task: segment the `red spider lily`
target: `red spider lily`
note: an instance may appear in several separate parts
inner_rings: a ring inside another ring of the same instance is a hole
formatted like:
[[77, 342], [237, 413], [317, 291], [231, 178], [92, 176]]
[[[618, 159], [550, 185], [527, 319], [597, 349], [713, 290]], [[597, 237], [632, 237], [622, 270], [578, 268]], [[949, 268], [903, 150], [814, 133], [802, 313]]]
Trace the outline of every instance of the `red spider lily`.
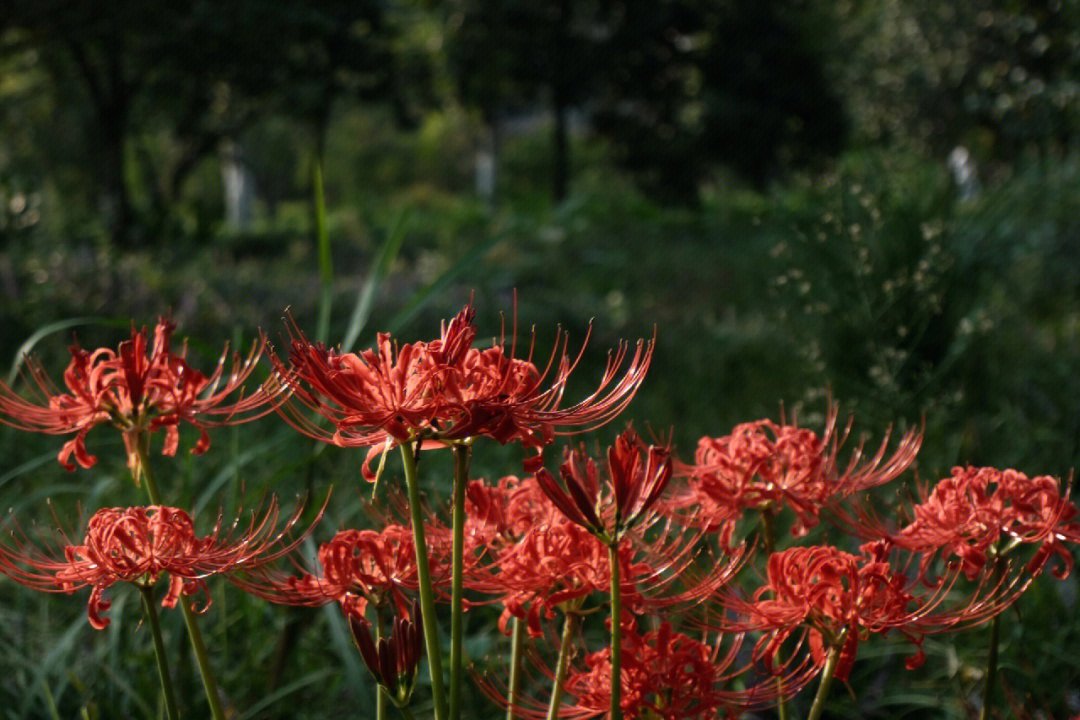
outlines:
[[845, 467], [839, 464], [839, 451], [850, 432], [851, 421], [842, 430], [837, 428], [837, 411], [834, 405], [829, 411], [823, 436], [796, 425], [778, 424], [768, 419], [737, 425], [730, 435], [718, 438], [702, 437], [699, 442], [694, 465], [678, 467], [678, 474], [691, 478], [691, 494], [683, 504], [696, 504], [697, 498], [714, 506], [720, 523], [746, 508], [772, 513], [787, 505], [798, 516], [792, 532], [799, 535], [816, 525], [819, 511], [828, 502], [889, 481], [901, 474], [914, 460], [923, 439], [919, 433], [911, 430], [903, 436], [892, 456], [886, 459], [888, 436], [873, 456], [862, 465], [863, 446], [860, 442]]
[[203, 612], [211, 605], [206, 578], [212, 575], [241, 570], [251, 570], [291, 552], [311, 529], [287, 543], [282, 541], [299, 519], [302, 506], [286, 521], [282, 530], [275, 531], [279, 513], [275, 499], [260, 519], [253, 514], [250, 523], [238, 533], [238, 523], [223, 531], [220, 517], [209, 535], [197, 536], [190, 516], [181, 509], [159, 506], [100, 509], [89, 519], [83, 544], [75, 544], [66, 540], [61, 559], [52, 553], [18, 542], [13, 548], [0, 543], [0, 571], [21, 584], [42, 591], [72, 593], [85, 587], [92, 588], [87, 608], [90, 624], [97, 629], [104, 629], [111, 621], [101, 615], [112, 605], [103, 592], [118, 582], [128, 582], [144, 587], [153, 586], [165, 573], [169, 576], [167, 593], [162, 601], [162, 607], [173, 608], [182, 595], [192, 595], [202, 590], [207, 602], [198, 612]]
[[784, 642], [800, 630], [808, 634], [812, 659], [819, 668], [824, 665], [829, 647], [842, 649], [835, 675], [845, 680], [854, 660], [858, 645], [872, 634], [897, 630], [919, 648], [916, 654], [905, 662], [910, 670], [923, 663], [922, 636], [976, 625], [1005, 610], [1027, 585], [1016, 580], [983, 578], [956, 609], [938, 609], [948, 599], [959, 573], [951, 572], [945, 582], [934, 583], [931, 593], [920, 592], [926, 587], [919, 578], [909, 579], [903, 568], [895, 569], [889, 560], [891, 546], [886, 541], [864, 544], [858, 557], [829, 546], [798, 547], [771, 554], [767, 568], [767, 584], [756, 591], [752, 602], [743, 604], [729, 598], [724, 601], [728, 609], [748, 614], [751, 620], [726, 624], [725, 629], [770, 631], [759, 642], [754, 654], [771, 662]]
[[178, 446], [178, 425], [184, 421], [200, 429], [200, 439], [191, 451], [196, 455], [205, 452], [211, 442], [206, 427], [244, 422], [271, 411], [273, 395], [263, 389], [227, 404], [226, 399], [241, 389], [257, 364], [266, 343], [256, 342], [245, 359], [234, 353], [229, 373], [225, 374], [227, 347], [210, 377], [190, 367], [186, 361], [186, 348], [176, 355], [169, 348], [174, 325], [169, 319], [159, 319], [148, 355], [146, 327], [138, 332], [133, 326], [130, 339], [121, 343], [115, 351], [102, 347], [90, 353], [73, 344], [70, 349], [72, 358], [64, 374], [65, 393], [56, 388], [38, 361], [27, 357], [27, 370], [39, 402], [25, 400], [0, 382], [0, 422], [22, 429], [60, 435], [75, 433], [75, 437], [64, 444], [57, 458], [69, 472], [76, 468], [70, 457], [86, 469], [95, 464], [97, 459], [86, 450], [85, 435], [96, 425], [109, 423], [122, 431], [130, 465], [136, 460], [134, 443], [140, 433], [166, 429], [163, 454], [174, 455]]
[[[621, 379], [615, 380], [629, 353], [624, 343], [612, 354], [596, 391], [572, 407], [560, 407], [567, 379], [580, 359], [585, 344], [572, 360], [567, 353], [567, 336], [559, 335], [543, 372], [532, 361], [534, 339], [525, 358], [516, 358], [516, 329], [507, 350], [504, 337], [486, 351], [471, 346], [476, 334], [473, 308], [467, 305], [444, 329], [439, 340], [399, 345], [387, 334], [379, 334], [376, 349], [355, 353], [341, 353], [310, 342], [296, 324], [290, 322], [290, 365], [272, 357], [282, 383], [291, 390], [296, 402], [285, 403], [280, 410], [288, 423], [313, 438], [343, 446], [372, 448], [368, 459], [393, 444], [421, 439], [450, 443], [477, 436], [489, 436], [504, 444], [515, 440], [537, 448], [549, 443], [555, 434], [591, 430], [611, 420], [625, 408], [641, 384], [650, 363], [654, 344], [640, 341]], [[331, 421], [334, 429], [328, 430], [306, 416], [305, 408]], [[374, 474], [365, 469], [365, 476], [372, 481]]]
[[[701, 720], [717, 717], [718, 713], [760, 709], [775, 703], [780, 694], [793, 695], [813, 678], [814, 670], [806, 665], [785, 668], [785, 674], [739, 690], [728, 689], [754, 665], [739, 665], [743, 640], [742, 635], [724, 636], [711, 645], [673, 630], [670, 623], [664, 622], [655, 630], [642, 633], [633, 617], [626, 613], [622, 625], [621, 693], [620, 704], [625, 719], [652, 718], [667, 720]], [[564, 688], [574, 700], [559, 707], [558, 717], [580, 720], [607, 716], [610, 710], [612, 669], [610, 647], [584, 656], [584, 667], [571, 670]], [[514, 705], [514, 715], [537, 720], [546, 717], [547, 706], [536, 699], [518, 696]], [[506, 695], [491, 681], [480, 679], [481, 689], [498, 704], [508, 705]], [[541, 668], [548, 675], [551, 669]], [[535, 653], [532, 660], [540, 662]]]
[[[234, 581], [247, 592], [275, 603], [292, 605], [313, 606], [339, 602], [348, 615], [364, 616], [368, 603], [394, 602], [400, 615], [407, 614], [412, 601], [409, 596], [418, 589], [417, 566], [411, 529], [391, 523], [381, 531], [348, 529], [340, 531], [328, 542], [321, 545], [318, 551], [318, 561], [323, 570], [321, 575], [306, 573], [298, 577], [278, 571], [261, 570], [238, 577]], [[448, 587], [450, 546], [448, 534], [444, 531], [429, 533], [429, 559], [438, 588]]]
[[922, 491], [922, 500], [914, 509], [914, 520], [889, 538], [898, 546], [926, 554], [923, 570], [935, 554], [960, 558], [966, 576], [972, 580], [984, 570], [990, 557], [1006, 552], [1012, 544], [1038, 544], [1039, 548], [1026, 569], [1036, 574], [1055, 552], [1063, 563], [1057, 575], [1064, 577], [1072, 567], [1072, 556], [1062, 541], [1080, 542], [1080, 523], [1074, 522], [1079, 512], [1066, 495], [1062, 496], [1059, 481], [1049, 476], [1029, 477], [1015, 470], [1001, 471], [993, 468], [955, 467], [951, 476], [938, 482], [931, 492]]
[[[536, 482], [505, 478], [496, 486], [486, 486], [478, 481], [470, 484], [466, 502], [470, 509], [465, 534], [473, 539], [474, 557], [484, 552], [486, 562], [475, 561], [467, 573], [466, 584], [469, 589], [498, 597], [504, 608], [499, 624], [504, 633], [511, 617], [523, 618], [532, 637], [543, 635], [543, 619], [552, 619], [557, 611], [596, 593], [605, 593], [610, 589], [611, 571], [607, 547], [590, 531], [564, 517]], [[735, 549], [723, 562], [709, 563], [706, 571], [698, 570], [697, 541], [701, 533], [685, 533], [671, 524], [649, 541], [643, 532], [632, 531], [618, 547], [621, 594], [628, 609], [642, 611], [694, 604], [715, 592], [738, 571], [744, 558], [744, 548]]]
[[672, 477], [672, 461], [667, 447], [646, 446], [631, 428], [621, 434], [608, 451], [608, 472], [605, 484], [610, 488], [607, 499], [602, 492], [595, 462], [583, 450], [566, 450], [560, 472], [565, 490], [544, 467], [537, 472], [536, 478], [541, 488], [555, 506], [571, 521], [585, 528], [609, 545], [615, 544], [627, 530], [644, 517], [644, 513], [657, 501]]
[[421, 623], [413, 619], [420, 616], [419, 602], [414, 601], [410, 615], [395, 618], [391, 633], [375, 642], [371, 633], [371, 625], [361, 615], [349, 614], [350, 628], [363, 660], [379, 684], [384, 688], [394, 704], [400, 707], [407, 704], [412, 691], [416, 670], [422, 655], [423, 637], [423, 628]]

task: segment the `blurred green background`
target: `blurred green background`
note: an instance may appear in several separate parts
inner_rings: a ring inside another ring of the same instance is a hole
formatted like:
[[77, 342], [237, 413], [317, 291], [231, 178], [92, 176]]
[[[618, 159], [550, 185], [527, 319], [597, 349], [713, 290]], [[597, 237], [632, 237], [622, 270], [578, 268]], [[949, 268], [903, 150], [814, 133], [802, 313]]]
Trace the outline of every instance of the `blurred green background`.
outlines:
[[[926, 424], [916, 477], [932, 482], [956, 464], [994, 465], [1067, 478], [1080, 463], [1080, 152], [1080, 2], [1055, 1], [907, 3], [896, 0], [713, 2], [446, 0], [104, 3], [39, 0], [0, 6], [0, 372], [13, 379], [21, 353], [30, 346], [58, 379], [73, 332], [84, 346], [115, 345], [129, 328], [172, 313], [197, 365], [209, 369], [226, 341], [245, 347], [262, 327], [279, 346], [285, 307], [314, 336], [363, 348], [380, 330], [422, 340], [473, 296], [482, 336], [495, 336], [516, 307], [523, 338], [535, 326], [538, 356], [546, 358], [559, 325], [579, 344], [592, 321], [592, 335], [568, 397], [587, 394], [618, 340], [657, 336], [653, 369], [627, 415], [638, 427], [673, 434], [678, 454], [689, 460], [698, 436], [724, 434], [737, 422], [788, 412], [814, 427], [831, 395], [873, 444], [889, 430]], [[154, 717], [159, 711], [152, 672], [133, 679], [126, 668], [151, 661], [134, 602], [118, 587], [110, 632], [90, 631], [76, 598], [48, 602], [4, 583], [0, 692], [7, 717]], [[362, 717], [372, 687], [337, 632], [333, 614], [272, 609], [215, 586], [210, 632], [237, 717]], [[218, 432], [208, 456], [163, 461], [176, 503], [212, 510], [267, 487], [286, 494], [335, 483], [339, 489], [329, 523], [360, 522], [367, 490], [354, 484], [360, 460], [333, 448], [321, 451], [273, 420]], [[1080, 711], [1080, 677], [1070, 654], [1080, 632], [1072, 578], [1025, 596], [1004, 651], [1005, 679], [1018, 716], [1065, 718]], [[53, 461], [60, 442], [1, 429], [0, 499], [20, 517], [50, 518], [44, 498], [93, 510], [105, 503], [136, 502], [109, 430], [90, 435], [103, 464], [69, 476]], [[921, 674], [896, 671], [898, 648], [887, 649], [834, 712], [856, 717], [918, 716], [945, 694], [944, 717], [965, 717], [972, 711], [985, 639], [930, 646], [932, 661]], [[516, 451], [478, 457], [477, 475], [518, 472]], [[504, 653], [498, 639], [476, 633], [470, 658]]]

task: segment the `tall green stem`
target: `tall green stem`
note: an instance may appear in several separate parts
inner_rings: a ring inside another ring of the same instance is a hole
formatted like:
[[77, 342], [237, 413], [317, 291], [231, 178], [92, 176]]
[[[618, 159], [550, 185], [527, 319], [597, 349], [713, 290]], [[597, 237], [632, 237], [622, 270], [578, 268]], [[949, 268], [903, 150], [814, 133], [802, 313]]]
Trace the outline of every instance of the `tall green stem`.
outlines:
[[572, 640], [576, 630], [577, 612], [568, 609], [564, 616], [564, 622], [552, 691], [546, 720], [557, 720], [563, 694], [565, 681], [568, 674]]
[[1000, 626], [1000, 615], [995, 615], [991, 622], [991, 635], [984, 690], [979, 716], [979, 720], [987, 720], [990, 716], [990, 708], [997, 672], [998, 650]]
[[[178, 604], [180, 605], [191, 644], [194, 652], [213, 720], [225, 720], [225, 715], [205, 644], [198, 626], [194, 611], [192, 611], [189, 603], [181, 599]], [[162, 505], [161, 496], [155, 479], [149, 465], [149, 437], [147, 433], [141, 433], [135, 443], [138, 456], [138, 463], [132, 470], [136, 482], [141, 478], [145, 483], [151, 503], [158, 506]]]
[[[384, 688], [378, 683], [376, 683], [376, 720], [386, 720], [387, 716], [387, 703], [388, 697]], [[381, 601], [376, 605], [375, 641], [377, 646], [382, 633], [382, 628], [387, 620], [385, 607], [385, 603]]]
[[465, 516], [465, 499], [471, 455], [471, 446], [467, 444], [457, 444], [453, 446], [454, 464], [453, 506], [452, 519], [452, 574], [450, 678], [449, 720], [460, 720], [463, 665], [463, 555]]
[[512, 621], [512, 632], [508, 690], [508, 703], [506, 720], [514, 720], [514, 706], [520, 701], [521, 667], [521, 657], [524, 650], [526, 625], [516, 615]]
[[830, 647], [826, 658], [826, 662], [812, 706], [806, 720], [819, 720], [823, 712], [827, 695], [837, 666], [847, 633], [846, 628], [839, 636], [835, 644]]
[[158, 615], [150, 586], [138, 585], [142, 598], [144, 610], [147, 616], [153, 639], [160, 680], [165, 699], [167, 717], [171, 720], [179, 720], [179, 715], [170, 673]]
[[618, 559], [618, 543], [616, 539], [609, 546], [609, 558], [611, 582], [610, 594], [611, 598], [611, 649], [610, 653], [611, 659], [610, 720], [622, 720], [621, 697], [621, 590], [620, 570]]
[[[764, 509], [760, 511], [762, 544], [767, 556], [771, 556], [775, 548], [775, 529], [773, 513], [768, 509]], [[783, 680], [778, 677], [774, 680], [777, 688], [777, 708], [778, 720], [787, 720], [787, 714], [783, 691]]]
[[444, 720], [446, 716], [446, 701], [443, 683], [440, 646], [437, 621], [435, 614], [433, 587], [430, 572], [425, 534], [423, 511], [420, 500], [416, 453], [419, 453], [419, 440], [414, 446], [413, 442], [400, 445], [402, 456], [412, 523], [420, 594], [421, 613], [432, 688], [435, 720]]
[[[1000, 614], [994, 616], [991, 622], [991, 634], [985, 678], [985, 683], [981, 708], [978, 716], [979, 720], [987, 720], [990, 716], [990, 710], [994, 688], [996, 681], [998, 658], [998, 649], [1000, 633]], [[993, 581], [995, 586], [1000, 585], [1005, 573], [1004, 560], [999, 553], [994, 559]]]

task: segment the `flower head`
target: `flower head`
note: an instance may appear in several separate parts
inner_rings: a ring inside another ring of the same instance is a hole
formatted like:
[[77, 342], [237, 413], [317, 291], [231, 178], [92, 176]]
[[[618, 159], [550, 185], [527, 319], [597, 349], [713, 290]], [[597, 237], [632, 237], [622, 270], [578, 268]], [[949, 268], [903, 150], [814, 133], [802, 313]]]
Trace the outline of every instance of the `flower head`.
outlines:
[[737, 425], [730, 434], [717, 438], [700, 438], [693, 466], [679, 466], [678, 473], [692, 478], [691, 493], [715, 507], [720, 521], [727, 520], [732, 513], [747, 509], [774, 512], [787, 505], [798, 517], [792, 533], [803, 534], [817, 524], [819, 510], [828, 502], [889, 481], [901, 474], [913, 462], [921, 443], [921, 436], [912, 430], [903, 436], [892, 456], [886, 459], [887, 437], [871, 459], [862, 465], [863, 446], [859, 444], [845, 467], [839, 463], [839, 450], [850, 431], [850, 425], [838, 430], [836, 407], [831, 407], [822, 436], [793, 424], [776, 423], [768, 419]]
[[1015, 470], [998, 470], [993, 468], [955, 467], [950, 476], [938, 482], [928, 494], [924, 489], [922, 502], [915, 506], [913, 521], [889, 537], [898, 546], [925, 554], [927, 563], [935, 554], [959, 557], [968, 579], [973, 579], [983, 570], [991, 556], [1005, 552], [1008, 545], [1036, 544], [1040, 547], [1027, 568], [1036, 573], [1052, 554], [1056, 553], [1062, 560], [1061, 576], [1067, 574], [1072, 564], [1072, 557], [1061, 541], [1080, 542], [1080, 523], [1075, 522], [1079, 512], [1066, 496], [1062, 495], [1059, 481], [1049, 476], [1029, 477]]
[[[266, 569], [244, 575], [236, 580], [245, 591], [270, 601], [283, 604], [315, 606], [338, 602], [346, 614], [363, 616], [369, 603], [393, 602], [399, 614], [406, 615], [411, 605], [411, 596], [418, 588], [417, 563], [411, 529], [391, 523], [381, 531], [348, 529], [339, 531], [332, 539], [319, 547], [318, 560], [322, 570], [321, 575], [305, 571], [300, 577]], [[450, 550], [449, 535], [445, 532], [429, 532], [429, 560], [438, 589], [447, 587]]]
[[414, 601], [410, 614], [394, 618], [392, 630], [388, 636], [375, 641], [371, 633], [371, 624], [360, 614], [350, 613], [348, 617], [353, 638], [365, 663], [377, 681], [386, 691], [391, 700], [400, 707], [407, 703], [411, 694], [419, 661], [422, 655], [423, 627], [419, 620], [420, 612], [418, 601]]
[[134, 468], [137, 434], [164, 429], [166, 433], [163, 454], [172, 455], [176, 452], [181, 421], [200, 429], [200, 438], [192, 450], [196, 455], [205, 452], [211, 442], [206, 427], [246, 421], [271, 411], [272, 394], [262, 391], [227, 402], [230, 396], [240, 390], [258, 362], [265, 343], [256, 343], [244, 360], [234, 353], [228, 375], [225, 370], [227, 349], [209, 377], [188, 365], [183, 349], [178, 355], [169, 348], [175, 324], [163, 317], [158, 323], [148, 348], [147, 330], [132, 328], [130, 339], [121, 343], [115, 351], [104, 347], [90, 352], [76, 345], [70, 346], [71, 360], [63, 375], [66, 392], [57, 389], [37, 360], [27, 357], [27, 370], [33, 390], [39, 395], [37, 403], [23, 398], [0, 382], [0, 422], [22, 429], [61, 435], [74, 433], [75, 437], [64, 444], [57, 458], [68, 471], [76, 467], [70, 458], [86, 469], [95, 464], [97, 459], [86, 450], [85, 435], [98, 424], [110, 424], [123, 431], [129, 462]]
[[250, 570], [288, 553], [302, 540], [306, 533], [288, 543], [281, 542], [299, 518], [299, 508], [289, 519], [282, 530], [275, 531], [278, 514], [277, 502], [273, 502], [261, 519], [253, 515], [248, 526], [238, 534], [236, 525], [222, 532], [221, 517], [209, 535], [196, 536], [192, 519], [185, 511], [173, 507], [155, 506], [100, 509], [91, 517], [82, 544], [66, 543], [60, 557], [19, 542], [13, 547], [0, 544], [0, 571], [22, 584], [42, 591], [72, 593], [85, 587], [92, 588], [87, 608], [90, 624], [97, 629], [104, 629], [111, 621], [102, 615], [112, 604], [103, 594], [113, 585], [124, 581], [148, 588], [168, 575], [168, 590], [162, 602], [162, 607], [173, 608], [181, 596], [203, 591], [207, 599], [202, 611], [210, 605], [206, 577], [241, 569]]
[[[611, 356], [596, 391], [575, 405], [561, 408], [566, 382], [581, 356], [569, 358], [566, 338], [561, 333], [543, 371], [532, 362], [532, 342], [525, 358], [517, 357], [516, 330], [512, 335], [508, 348], [504, 337], [487, 350], [471, 347], [476, 335], [473, 307], [467, 305], [445, 326], [438, 340], [399, 345], [386, 333], [378, 335], [376, 349], [347, 354], [310, 342], [294, 322], [290, 324], [289, 364], [273, 358], [281, 381], [292, 391], [293, 401], [280, 407], [284, 418], [300, 431], [321, 440], [343, 446], [370, 447], [374, 455], [393, 444], [418, 440], [456, 442], [483, 435], [505, 443], [516, 441], [536, 449], [550, 442], [555, 434], [595, 428], [615, 417], [629, 402], [640, 385], [651, 360], [653, 344], [640, 341], [621, 379], [616, 378], [629, 353], [624, 344]], [[327, 430], [307, 417], [305, 408], [330, 420], [334, 428]], [[366, 469], [365, 476], [372, 480], [375, 475]]]
[[555, 506], [571, 521], [587, 529], [608, 544], [616, 543], [626, 531], [643, 518], [646, 511], [654, 505], [671, 479], [672, 463], [669, 451], [666, 447], [646, 446], [631, 428], [620, 435], [607, 452], [606, 494], [602, 490], [596, 463], [582, 450], [566, 450], [560, 469], [562, 485], [543, 467], [537, 472], [536, 478], [541, 488]]

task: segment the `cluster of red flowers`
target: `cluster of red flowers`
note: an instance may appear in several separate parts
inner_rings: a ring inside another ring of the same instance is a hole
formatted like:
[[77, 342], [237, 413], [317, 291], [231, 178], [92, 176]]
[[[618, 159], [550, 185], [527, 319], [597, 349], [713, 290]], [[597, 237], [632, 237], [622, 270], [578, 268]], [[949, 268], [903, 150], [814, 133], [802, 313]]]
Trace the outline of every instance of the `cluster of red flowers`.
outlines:
[[[904, 521], [881, 520], [863, 492], [898, 478], [912, 465], [923, 437], [916, 430], [904, 433], [890, 453], [888, 438], [871, 455], [860, 442], [844, 449], [851, 430], [831, 407], [821, 434], [781, 419], [743, 423], [723, 437], [701, 437], [692, 464], [678, 461], [665, 443], [647, 444], [630, 428], [617, 436], [600, 462], [580, 447], [565, 449], [556, 475], [543, 466], [541, 453], [556, 437], [593, 429], [620, 415], [639, 387], [652, 359], [653, 341], [614, 350], [595, 391], [574, 405], [562, 406], [567, 380], [579, 363], [561, 332], [542, 369], [533, 362], [535, 341], [519, 358], [516, 329], [487, 348], [477, 348], [473, 308], [469, 304], [427, 342], [401, 343], [382, 333], [373, 349], [351, 354], [310, 342], [290, 317], [288, 358], [269, 353], [272, 378], [248, 395], [242, 390], [267, 346], [265, 339], [206, 376], [169, 348], [173, 323], [161, 320], [150, 343], [144, 328], [114, 350], [85, 351], [74, 345], [60, 392], [35, 360], [27, 363], [33, 402], [0, 383], [0, 421], [20, 428], [69, 436], [58, 457], [67, 469], [96, 463], [84, 444], [88, 430], [103, 423], [121, 430], [133, 472], [145, 462], [145, 441], [156, 430], [165, 429], [164, 454], [175, 454], [181, 421], [201, 431], [193, 453], [207, 450], [210, 426], [245, 421], [276, 411], [299, 432], [337, 446], [369, 448], [363, 475], [374, 480], [370, 461], [396, 444], [406, 446], [414, 464], [419, 450], [449, 446], [467, 451], [478, 437], [519, 444], [537, 454], [525, 462], [526, 477], [507, 476], [492, 485], [461, 470], [464, 522], [447, 528], [432, 512], [411, 528], [391, 516], [377, 529], [341, 529], [317, 549], [317, 569], [291, 555], [307, 531], [291, 536], [299, 511], [278, 530], [277, 502], [242, 530], [215, 528], [200, 537], [186, 511], [160, 504], [99, 510], [90, 519], [81, 544], [65, 539], [59, 552], [39, 549], [18, 530], [0, 548], [0, 572], [35, 589], [68, 593], [89, 587], [88, 616], [95, 629], [108, 626], [106, 590], [123, 581], [146, 590], [167, 576], [164, 608], [207, 589], [206, 578], [220, 573], [254, 596], [294, 605], [340, 604], [365, 662], [390, 700], [403, 708], [410, 700], [423, 645], [433, 649], [431, 598], [498, 607], [503, 632], [522, 626], [535, 650], [525, 654], [558, 686], [550, 705], [519, 689], [484, 688], [524, 717], [703, 719], [783, 703], [817, 675], [848, 677], [860, 643], [893, 630], [917, 646], [908, 668], [922, 663], [924, 636], [979, 624], [1007, 609], [1053, 556], [1061, 558], [1060, 576], [1072, 567], [1068, 543], [1080, 542], [1080, 515], [1056, 479], [988, 468], [959, 468], [922, 494]], [[609, 609], [610, 648], [572, 650], [573, 628], [600, 609]], [[864, 542], [856, 554], [826, 543], [828, 518]], [[554, 652], [545, 641], [561, 618], [564, 630], [555, 671], [546, 666]], [[765, 551], [763, 583], [741, 572]], [[813, 530], [822, 539], [816, 545], [793, 545]], [[698, 639], [677, 630], [680, 619], [701, 634]], [[441, 720], [440, 689], [433, 676], [436, 716]], [[773, 532], [786, 524], [792, 538]]]

